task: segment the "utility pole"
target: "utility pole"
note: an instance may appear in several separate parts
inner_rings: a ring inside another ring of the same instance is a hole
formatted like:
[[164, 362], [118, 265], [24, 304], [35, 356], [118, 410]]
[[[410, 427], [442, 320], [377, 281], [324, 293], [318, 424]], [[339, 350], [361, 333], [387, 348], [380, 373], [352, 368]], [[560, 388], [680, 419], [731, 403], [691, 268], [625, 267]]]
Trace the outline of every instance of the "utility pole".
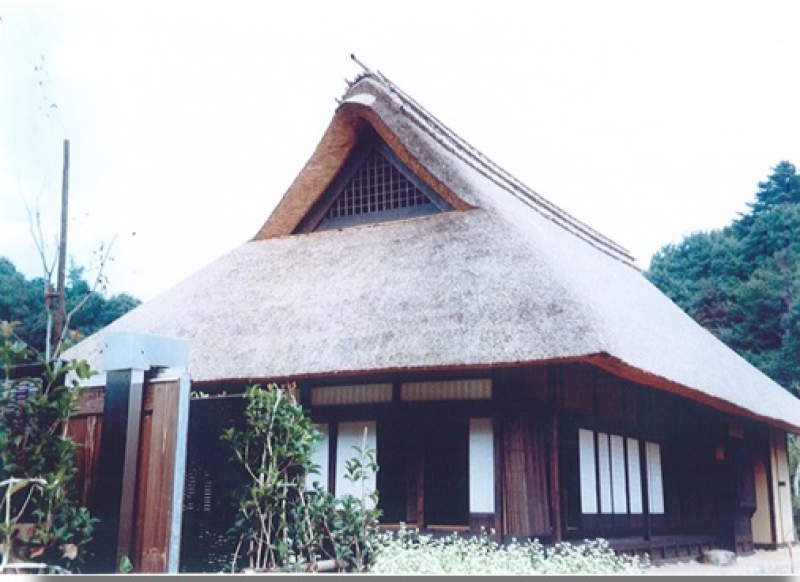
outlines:
[[[61, 220], [57, 273], [57, 286], [55, 294], [56, 301], [55, 320], [53, 327], [52, 336], [48, 338], [48, 349], [55, 358], [58, 354], [58, 347], [61, 341], [64, 330], [66, 317], [65, 296], [65, 283], [68, 217], [69, 162], [69, 140], [65, 138], [64, 143], [63, 171], [62, 177]], [[50, 358], [48, 353], [48, 362]]]

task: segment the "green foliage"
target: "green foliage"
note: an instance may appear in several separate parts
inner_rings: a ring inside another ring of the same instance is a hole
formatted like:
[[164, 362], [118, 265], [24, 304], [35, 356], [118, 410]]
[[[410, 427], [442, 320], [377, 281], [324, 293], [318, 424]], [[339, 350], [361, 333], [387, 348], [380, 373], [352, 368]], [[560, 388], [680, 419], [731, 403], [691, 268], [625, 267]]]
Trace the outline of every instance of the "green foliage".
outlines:
[[748, 204], [751, 209], [750, 213], [742, 217], [738, 225], [745, 229], [749, 228], [750, 224], [760, 215], [784, 204], [800, 204], [800, 178], [794, 165], [787, 161], [781, 161], [773, 169], [773, 173], [764, 181], [759, 183], [755, 202]]
[[[44, 352], [46, 334], [47, 316], [45, 305], [45, 281], [39, 278], [28, 280], [16, 268], [10, 260], [0, 256], [0, 321], [16, 321], [20, 322], [15, 332], [18, 337], [33, 349]], [[91, 334], [112, 322], [140, 304], [139, 300], [127, 294], [118, 294], [107, 298], [99, 293], [93, 293], [73, 316], [70, 322], [70, 327], [77, 339]], [[91, 287], [84, 278], [82, 268], [73, 266], [70, 270], [65, 293], [65, 304], [68, 312], [74, 309], [91, 291]]]
[[133, 565], [129, 557], [126, 555], [120, 558], [119, 571], [122, 574], [130, 574], [133, 570]]
[[779, 163], [766, 181], [760, 182], [755, 202], [750, 205], [751, 211], [724, 229], [690, 235], [678, 244], [665, 246], [653, 257], [647, 276], [654, 284], [697, 321], [757, 367], [795, 394], [800, 390], [800, 178], [794, 165], [785, 161]]
[[[346, 461], [346, 471], [345, 478], [359, 487], [360, 493], [358, 497], [351, 494], [343, 495], [336, 503], [338, 508], [333, 521], [332, 536], [337, 562], [344, 571], [366, 572], [375, 559], [380, 511], [377, 507], [379, 494], [376, 488], [368, 489], [368, 483], [377, 474], [378, 468], [374, 451], [363, 445], [354, 447], [357, 456]], [[366, 432], [363, 439], [366, 441]]]
[[[8, 486], [0, 506], [4, 513], [4, 524], [0, 534], [9, 557], [67, 567], [71, 567], [83, 561], [81, 550], [90, 540], [96, 520], [76, 500], [75, 485], [77, 444], [67, 433], [67, 420], [76, 411], [81, 393], [80, 381], [91, 376], [87, 362], [77, 361], [48, 363], [37, 360], [34, 351], [14, 336], [15, 323], [1, 322], [0, 327], [0, 363], [2, 370], [0, 381], [0, 481]], [[29, 524], [24, 532], [21, 524]]]
[[643, 573], [649, 566], [649, 560], [645, 557], [641, 558], [616, 555], [605, 540], [587, 540], [579, 545], [561, 543], [549, 548], [543, 547], [538, 540], [503, 545], [496, 543], [487, 532], [483, 531], [478, 536], [462, 537], [455, 533], [449, 536], [438, 538], [401, 527], [399, 531], [379, 535], [379, 554], [372, 569], [372, 573], [398, 575], [549, 575], [580, 574], [622, 574]]
[[[322, 558], [334, 559], [339, 571], [365, 571], [374, 557], [373, 539], [377, 532], [377, 493], [367, 494], [365, 483], [377, 469], [373, 451], [357, 447], [358, 456], [347, 463], [347, 478], [362, 486], [362, 497], [348, 496], [337, 499], [319, 487], [309, 488], [310, 475], [319, 471], [310, 458], [323, 437], [295, 399], [294, 387], [282, 388], [272, 384], [265, 389], [255, 385], [246, 390], [245, 426], [242, 430], [231, 428], [223, 430], [222, 439], [231, 444], [234, 462], [246, 471], [250, 479], [236, 493], [239, 510], [232, 532], [239, 538], [250, 569], [256, 571], [272, 571], [317, 570]], [[232, 570], [242, 566], [238, 549], [232, 560]]]
[[[301, 516], [296, 516], [292, 509], [302, 505], [305, 480], [310, 468], [312, 451], [322, 437], [288, 391], [275, 387], [265, 390], [253, 385], [246, 392], [247, 405], [245, 411], [246, 426], [241, 432], [232, 428], [224, 431], [221, 437], [232, 445], [235, 460], [247, 470], [250, 480], [239, 492], [239, 514], [235, 525], [248, 549], [250, 567], [259, 570], [270, 570], [282, 567], [302, 552], [305, 524]], [[310, 559], [314, 556], [303, 556]]]

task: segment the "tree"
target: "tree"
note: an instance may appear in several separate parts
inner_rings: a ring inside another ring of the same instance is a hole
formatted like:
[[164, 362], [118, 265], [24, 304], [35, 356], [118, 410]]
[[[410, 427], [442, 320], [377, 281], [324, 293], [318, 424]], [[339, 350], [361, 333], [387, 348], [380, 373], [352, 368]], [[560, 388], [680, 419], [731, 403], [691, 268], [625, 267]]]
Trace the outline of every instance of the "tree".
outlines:
[[731, 326], [729, 311], [732, 298], [741, 280], [743, 267], [739, 255], [739, 244], [729, 228], [710, 232], [696, 232], [679, 243], [665, 246], [652, 258], [650, 269], [646, 274], [650, 280], [677, 304], [702, 325], [723, 340], [728, 336]]
[[771, 175], [760, 183], [749, 212], [722, 229], [692, 234], [679, 243], [665, 246], [654, 255], [646, 277], [697, 321], [765, 373], [796, 394], [800, 393], [800, 255], [800, 177], [792, 163], [782, 161], [774, 167]]
[[[37, 278], [27, 280], [7, 258], [0, 257], [0, 320], [20, 322], [15, 329], [16, 336], [38, 352], [44, 354], [46, 345], [47, 314], [44, 308], [44, 299], [42, 291], [45, 287], [45, 279]], [[70, 270], [65, 291], [65, 302], [67, 311], [70, 315], [68, 333], [76, 334], [78, 338], [89, 335], [106, 326], [140, 304], [139, 300], [128, 294], [122, 293], [108, 297], [93, 289], [84, 277], [84, 269], [73, 264]]]
[[[758, 190], [755, 196], [755, 202], [748, 204], [752, 211], [747, 215], [753, 218], [776, 206], [787, 203], [792, 204], [800, 204], [800, 178], [793, 164], [785, 160], [778, 163], [773, 169], [773, 173], [764, 181], [758, 183]], [[747, 219], [745, 223], [751, 220]]]
[[[44, 320], [42, 316], [42, 298], [39, 285], [33, 281], [28, 281], [23, 274], [18, 271], [10, 260], [0, 256], [0, 320], [7, 321], [20, 321], [15, 333], [26, 339], [33, 337]], [[44, 336], [42, 327], [42, 341]]]

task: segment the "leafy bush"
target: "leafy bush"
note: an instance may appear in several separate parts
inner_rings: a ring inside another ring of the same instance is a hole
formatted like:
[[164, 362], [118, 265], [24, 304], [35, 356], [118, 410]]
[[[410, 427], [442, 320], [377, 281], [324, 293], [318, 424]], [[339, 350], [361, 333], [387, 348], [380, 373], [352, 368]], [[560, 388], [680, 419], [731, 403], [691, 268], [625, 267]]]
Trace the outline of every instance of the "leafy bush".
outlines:
[[30, 347], [14, 335], [15, 323], [0, 322], [0, 495], [0, 510], [4, 518], [0, 528], [0, 543], [3, 547], [3, 565], [12, 560], [42, 562], [52, 566], [73, 567], [84, 559], [82, 550], [91, 539], [96, 520], [78, 501], [75, 487], [77, 443], [67, 434], [67, 421], [77, 409], [82, 390], [80, 380], [88, 378], [92, 372], [85, 361], [42, 361]]
[[515, 542], [505, 545], [498, 544], [484, 531], [474, 537], [461, 537], [456, 534], [438, 538], [401, 527], [399, 531], [380, 534], [378, 553], [371, 571], [378, 574], [446, 574], [509, 575], [620, 574], [643, 573], [649, 566], [649, 559], [616, 555], [605, 540], [587, 540], [578, 546], [565, 542], [546, 548], [536, 540], [522, 543]]
[[[365, 444], [361, 447], [354, 447], [357, 456], [346, 461], [346, 471], [345, 478], [360, 487], [360, 496], [347, 494], [333, 501], [336, 508], [331, 537], [335, 550], [335, 556], [341, 570], [352, 572], [363, 572], [368, 570], [374, 561], [379, 532], [378, 528], [380, 512], [377, 508], [379, 492], [375, 489], [368, 493], [366, 485], [370, 478], [376, 474], [378, 469], [374, 451], [367, 448]], [[367, 435], [365, 430], [364, 441]]]
[[314, 554], [307, 551], [307, 541], [313, 536], [308, 519], [297, 509], [305, 506], [305, 480], [311, 468], [311, 455], [321, 436], [296, 402], [292, 393], [275, 386], [265, 390], [256, 385], [248, 388], [245, 394], [247, 405], [244, 413], [247, 426], [242, 430], [228, 428], [221, 437], [232, 445], [235, 461], [245, 469], [250, 478], [238, 493], [239, 511], [235, 525], [247, 554], [250, 568], [261, 570], [269, 570], [284, 566], [291, 561], [304, 558], [313, 562]]
[[235, 463], [244, 469], [249, 478], [236, 494], [239, 511], [231, 532], [240, 540], [239, 547], [231, 562], [232, 571], [242, 567], [240, 552], [245, 554], [249, 571], [319, 571], [321, 561], [327, 559], [339, 571], [367, 571], [374, 557], [373, 541], [377, 535], [377, 492], [366, 493], [365, 483], [377, 470], [374, 452], [364, 447], [355, 447], [357, 456], [348, 461], [346, 478], [361, 487], [362, 496], [346, 495], [338, 499], [318, 486], [307, 488], [308, 475], [319, 472], [310, 457], [323, 437], [295, 399], [295, 388], [271, 385], [266, 388], [255, 385], [246, 390], [245, 426], [242, 430], [234, 427], [223, 430], [222, 439], [231, 444]]

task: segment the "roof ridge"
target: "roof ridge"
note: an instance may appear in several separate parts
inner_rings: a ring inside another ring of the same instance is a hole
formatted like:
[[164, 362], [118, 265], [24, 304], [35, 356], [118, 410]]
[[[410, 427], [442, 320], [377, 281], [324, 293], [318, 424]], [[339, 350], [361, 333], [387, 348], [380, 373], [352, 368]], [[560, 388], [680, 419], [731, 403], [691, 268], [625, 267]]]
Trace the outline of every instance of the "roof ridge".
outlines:
[[[599, 250], [637, 269], [634, 258], [628, 250], [575, 217], [534, 191], [453, 131], [379, 71], [367, 70], [356, 77], [348, 87], [348, 91], [360, 81], [366, 78], [372, 79], [383, 85], [389, 94], [395, 96], [402, 111], [414, 114], [408, 118], [413, 121], [441, 145], [482, 175], [507, 191], [541, 215], [578, 236]], [[435, 131], [443, 135], [437, 136]], [[451, 141], [452, 146], [446, 142]]]

